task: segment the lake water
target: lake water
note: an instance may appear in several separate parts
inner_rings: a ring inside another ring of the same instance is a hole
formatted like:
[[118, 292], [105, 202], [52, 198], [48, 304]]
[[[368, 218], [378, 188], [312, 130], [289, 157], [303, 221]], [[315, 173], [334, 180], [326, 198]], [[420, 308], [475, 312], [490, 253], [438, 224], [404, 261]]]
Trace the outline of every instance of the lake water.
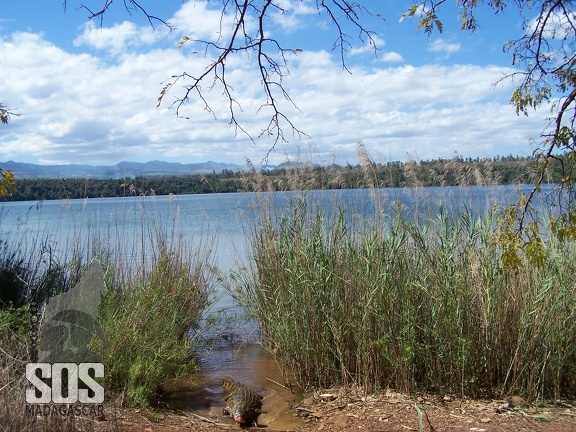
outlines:
[[[496, 201], [501, 204], [514, 203], [518, 192], [530, 191], [530, 186], [498, 186], [476, 187], [450, 187], [341, 190], [296, 192], [214, 194], [86, 199], [58, 200], [35, 202], [0, 203], [0, 239], [19, 246], [23, 251], [40, 247], [49, 250], [64, 261], [75, 243], [84, 245], [89, 238], [119, 252], [126, 260], [139, 261], [152, 246], [146, 234], [161, 229], [168, 233], [181, 234], [184, 239], [194, 244], [211, 243], [215, 263], [226, 273], [240, 260], [244, 262], [248, 259], [246, 245], [250, 225], [256, 221], [263, 206], [269, 206], [279, 218], [286, 210], [292, 200], [304, 196], [329, 212], [337, 205], [346, 205], [349, 218], [372, 218], [376, 214], [390, 214], [399, 207], [405, 216], [410, 218], [436, 214], [441, 203], [454, 213], [468, 209], [478, 213], [491, 208]], [[217, 307], [233, 307], [230, 297], [223, 295]]]
[[233, 267], [238, 259], [246, 259], [246, 241], [250, 226], [258, 218], [260, 209], [268, 205], [279, 218], [284, 213], [292, 200], [305, 196], [329, 212], [337, 205], [345, 204], [349, 218], [373, 218], [375, 214], [390, 214], [399, 207], [405, 216], [411, 218], [437, 214], [440, 203], [454, 213], [468, 209], [476, 213], [491, 209], [494, 203], [509, 204], [516, 202], [518, 192], [530, 191], [530, 186], [476, 186], [471, 187], [449, 187], [341, 190], [297, 192], [210, 194], [170, 196], [156, 196], [90, 199], [56, 200], [51, 201], [0, 203], [0, 240], [16, 243], [23, 249], [30, 249], [40, 241], [54, 252], [64, 256], [72, 243], [93, 238], [136, 260], [145, 254], [147, 240], [142, 240], [143, 233], [152, 232], [162, 229], [169, 233], [182, 234], [183, 238], [195, 244], [209, 241], [213, 242], [213, 252], [217, 265], [226, 272]]
[[[399, 208], [406, 217], [420, 217], [437, 214], [439, 204], [455, 213], [468, 209], [478, 214], [492, 208], [494, 203], [509, 204], [515, 203], [519, 192], [529, 192], [530, 186], [490, 186], [486, 187], [462, 187], [343, 190], [326, 191], [157, 196], [4, 203], [0, 204], [0, 240], [17, 245], [24, 250], [31, 250], [40, 243], [64, 258], [75, 241], [95, 238], [135, 260], [139, 260], [146, 256], [146, 245], [151, 245], [143, 234], [161, 229], [181, 235], [193, 244], [211, 243], [216, 265], [226, 274], [238, 263], [248, 264], [247, 234], [251, 225], [258, 220], [259, 212], [263, 206], [270, 206], [278, 217], [285, 213], [292, 200], [305, 196], [329, 212], [337, 205], [345, 204], [350, 218], [372, 218], [376, 213], [389, 214]], [[222, 377], [231, 376], [265, 393], [265, 407], [268, 412], [263, 415], [263, 422], [281, 429], [294, 427], [294, 420], [286, 406], [296, 396], [273, 382], [283, 383], [282, 376], [272, 358], [254, 343], [257, 333], [255, 326], [238, 319], [219, 331], [227, 334], [199, 359], [203, 371], [194, 382], [183, 380], [168, 385], [172, 391], [169, 402], [175, 406], [211, 415], [221, 407], [222, 390], [219, 383]], [[224, 310], [238, 312], [232, 298], [223, 291], [211, 311]]]

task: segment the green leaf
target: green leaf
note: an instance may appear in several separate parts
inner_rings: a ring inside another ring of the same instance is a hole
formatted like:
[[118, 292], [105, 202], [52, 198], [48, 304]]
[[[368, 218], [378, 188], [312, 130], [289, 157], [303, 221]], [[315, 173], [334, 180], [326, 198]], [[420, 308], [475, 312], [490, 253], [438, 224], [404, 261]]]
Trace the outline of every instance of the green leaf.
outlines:
[[413, 5], [410, 9], [401, 16], [399, 22], [401, 22], [407, 17], [413, 17], [416, 13], [418, 9], [418, 5]]

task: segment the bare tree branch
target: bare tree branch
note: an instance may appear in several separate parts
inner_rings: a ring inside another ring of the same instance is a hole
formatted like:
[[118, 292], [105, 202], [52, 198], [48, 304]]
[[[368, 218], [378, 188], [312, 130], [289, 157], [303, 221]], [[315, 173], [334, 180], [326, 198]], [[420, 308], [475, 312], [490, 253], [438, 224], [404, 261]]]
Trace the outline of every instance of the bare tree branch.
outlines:
[[[299, 111], [297, 105], [284, 87], [284, 78], [290, 75], [287, 54], [297, 54], [298, 49], [285, 47], [276, 39], [267, 37], [271, 9], [283, 14], [288, 13], [276, 0], [222, 0], [222, 12], [220, 22], [222, 35], [222, 24], [226, 17], [233, 17], [232, 33], [225, 41], [192, 39], [185, 36], [179, 43], [180, 47], [189, 42], [203, 46], [203, 52], [206, 57], [215, 51], [216, 57], [200, 75], [193, 76], [186, 72], [176, 75], [164, 86], [158, 99], [158, 106], [162, 103], [169, 92], [176, 95], [170, 106], [175, 107], [177, 115], [183, 117], [184, 106], [194, 97], [202, 101], [206, 110], [214, 114], [204, 95], [202, 85], [207, 79], [212, 79], [211, 90], [218, 84], [228, 101], [230, 124], [254, 141], [253, 136], [239, 123], [237, 111], [243, 109], [234, 96], [234, 91], [226, 77], [226, 64], [230, 56], [243, 53], [255, 53], [256, 63], [263, 93], [263, 101], [256, 113], [271, 112], [268, 123], [257, 136], [273, 137], [273, 143], [266, 157], [272, 152], [278, 142], [288, 142], [286, 127], [291, 131], [291, 135], [300, 139], [309, 135], [299, 129], [285, 113], [283, 107], [283, 101]], [[343, 24], [347, 23], [358, 31], [358, 40], [363, 41], [368, 40], [376, 51], [375, 33], [366, 29], [361, 22], [361, 14], [371, 14], [364, 6], [345, 0], [316, 0], [316, 6], [319, 14], [325, 13], [336, 27], [337, 38], [332, 48], [339, 51], [343, 69], [347, 70], [344, 56], [355, 38], [346, 33]], [[254, 18], [258, 27], [250, 33], [246, 26], [248, 19]], [[182, 94], [178, 94], [178, 86], [183, 90]], [[185, 84], [188, 79], [192, 82]]]
[[[231, 56], [254, 54], [256, 59], [254, 63], [261, 81], [262, 101], [256, 114], [269, 115], [269, 120], [257, 136], [274, 138], [267, 156], [273, 151], [277, 143], [288, 141], [288, 130], [298, 139], [309, 136], [294, 124], [286, 113], [283, 103], [299, 111], [298, 107], [284, 86], [284, 79], [290, 75], [288, 55], [298, 54], [299, 48], [284, 47], [279, 40], [268, 37], [269, 29], [273, 24], [272, 11], [284, 14], [289, 12], [279, 0], [221, 0], [220, 31], [214, 40], [195, 39], [185, 36], [179, 42], [180, 49], [186, 43], [199, 45], [205, 58], [212, 58], [200, 74], [192, 74], [186, 71], [173, 75], [164, 85], [158, 99], [158, 106], [163, 103], [168, 93], [173, 94], [174, 98], [170, 103], [178, 117], [187, 118], [184, 106], [193, 100], [201, 101], [205, 110], [216, 118], [215, 110], [210, 106], [206, 93], [218, 87], [227, 101], [229, 119], [236, 132], [242, 133], [254, 142], [254, 137], [240, 122], [239, 113], [242, 109], [227, 74], [227, 65]], [[378, 48], [374, 37], [376, 33], [366, 28], [362, 22], [364, 15], [374, 16], [366, 7], [352, 0], [314, 0], [319, 16], [326, 15], [336, 30], [336, 39], [331, 49], [339, 51], [343, 70], [349, 71], [346, 65], [346, 54], [355, 40], [370, 43], [376, 54]], [[140, 0], [122, 0], [124, 7], [129, 14], [140, 12], [144, 14], [152, 27], [159, 22], [171, 29], [171, 25], [163, 19], [148, 12]], [[101, 0], [98, 7], [91, 7], [88, 0], [78, 6], [89, 13], [88, 19], [98, 19], [102, 25], [105, 15], [116, 4], [114, 0]], [[229, 36], [222, 36], [226, 33], [223, 25], [232, 18], [232, 30]], [[246, 24], [254, 20], [257, 24], [255, 29]], [[348, 33], [350, 28], [358, 34], [354, 37]], [[71, 0], [63, 0], [65, 10]]]
[[[152, 28], [155, 28], [155, 24], [159, 23], [167, 27], [172, 30], [173, 28], [168, 22], [154, 15], [149, 14], [146, 8], [141, 5], [139, 1], [135, 0], [123, 0], [123, 4], [126, 11], [131, 15], [135, 12], [140, 12], [144, 14]], [[88, 20], [99, 19], [101, 27], [103, 25], [104, 15], [109, 11], [115, 0], [104, 0], [104, 6], [94, 9], [84, 4], [80, 4], [79, 9], [84, 9], [89, 13]], [[65, 11], [68, 5], [68, 0], [63, 0], [63, 5]]]

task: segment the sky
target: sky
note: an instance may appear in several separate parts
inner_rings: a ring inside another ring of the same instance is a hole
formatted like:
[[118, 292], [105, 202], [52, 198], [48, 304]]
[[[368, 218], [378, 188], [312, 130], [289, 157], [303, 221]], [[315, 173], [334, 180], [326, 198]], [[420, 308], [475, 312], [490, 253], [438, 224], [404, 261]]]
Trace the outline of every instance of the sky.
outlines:
[[177, 116], [172, 102], [183, 93], [179, 83], [157, 105], [161, 90], [175, 74], [199, 74], [213, 58], [199, 54], [200, 45], [190, 41], [179, 48], [179, 41], [185, 36], [194, 39], [215, 39], [220, 29], [228, 35], [227, 19], [221, 20], [221, 1], [141, 0], [147, 11], [171, 24], [173, 31], [156, 21], [152, 27], [140, 11], [125, 11], [124, 2], [114, 2], [102, 20], [88, 20], [88, 11], [80, 6], [102, 6], [102, 0], [68, 0], [64, 10], [63, 1], [29, 0], [0, 0], [0, 102], [20, 115], [12, 117], [9, 125], [0, 125], [0, 160], [45, 164], [113, 165], [122, 161], [145, 162], [155, 160], [186, 163], [212, 161], [242, 164], [247, 162], [276, 164], [289, 160], [306, 160], [321, 164], [358, 164], [357, 148], [361, 144], [376, 162], [423, 160], [460, 157], [530, 156], [550, 112], [543, 109], [528, 116], [518, 116], [510, 102], [514, 82], [502, 78], [515, 71], [510, 56], [501, 49], [505, 42], [522, 34], [520, 14], [512, 8], [496, 15], [486, 8], [478, 17], [481, 27], [473, 33], [461, 31], [454, 1], [441, 10], [445, 31], [428, 36], [422, 31], [416, 31], [417, 21], [400, 17], [413, 3], [409, 0], [360, 0], [374, 15], [360, 14], [361, 22], [375, 32], [376, 51], [349, 26], [343, 27], [352, 37], [345, 56], [347, 70], [342, 67], [340, 52], [331, 50], [337, 35], [326, 14], [319, 14], [314, 0], [277, 0], [287, 13], [268, 15], [267, 34], [295, 52], [287, 54], [290, 74], [281, 81], [295, 105], [279, 97], [280, 109], [304, 135], [293, 134], [284, 123], [285, 142], [261, 133], [270, 120], [253, 55], [238, 54], [230, 57], [225, 72], [233, 91], [237, 120], [250, 137], [231, 126], [228, 102], [220, 87], [207, 82], [201, 87], [212, 112], [197, 98], [184, 105]]

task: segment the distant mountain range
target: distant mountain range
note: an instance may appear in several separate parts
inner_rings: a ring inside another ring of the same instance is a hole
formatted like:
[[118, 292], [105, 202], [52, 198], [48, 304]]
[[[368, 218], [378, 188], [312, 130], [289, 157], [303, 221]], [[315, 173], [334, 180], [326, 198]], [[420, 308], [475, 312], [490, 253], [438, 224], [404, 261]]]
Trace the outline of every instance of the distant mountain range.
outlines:
[[[65, 165], [41, 165], [9, 161], [0, 163], [0, 168], [11, 171], [16, 179], [47, 178], [86, 178], [105, 179], [130, 178], [139, 176], [144, 177], [177, 176], [200, 174], [219, 173], [224, 169], [235, 171], [246, 170], [246, 166], [242, 166], [234, 164], [209, 161], [204, 163], [196, 163], [188, 164], [153, 161], [144, 163], [132, 162], [121, 162], [112, 166], [100, 166], [73, 164]], [[268, 170], [276, 168], [285, 168], [305, 165], [303, 163], [291, 162], [285, 162], [277, 166], [269, 165], [261, 165], [259, 169]]]

